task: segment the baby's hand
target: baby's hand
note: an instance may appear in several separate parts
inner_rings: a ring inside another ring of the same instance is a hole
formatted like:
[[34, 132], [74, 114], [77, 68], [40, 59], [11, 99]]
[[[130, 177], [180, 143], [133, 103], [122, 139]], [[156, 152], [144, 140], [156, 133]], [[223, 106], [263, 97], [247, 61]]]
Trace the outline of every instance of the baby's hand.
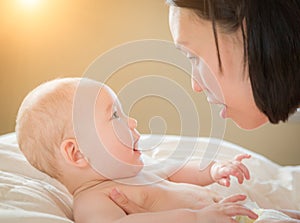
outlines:
[[223, 186], [229, 187], [230, 185], [230, 176], [235, 176], [238, 180], [238, 181], [241, 185], [245, 179], [249, 180], [250, 178], [250, 174], [248, 169], [242, 162], [243, 159], [248, 159], [252, 156], [248, 154], [241, 154], [239, 155], [238, 155], [231, 161], [218, 162], [214, 163], [212, 167], [211, 168], [210, 173], [213, 180]]

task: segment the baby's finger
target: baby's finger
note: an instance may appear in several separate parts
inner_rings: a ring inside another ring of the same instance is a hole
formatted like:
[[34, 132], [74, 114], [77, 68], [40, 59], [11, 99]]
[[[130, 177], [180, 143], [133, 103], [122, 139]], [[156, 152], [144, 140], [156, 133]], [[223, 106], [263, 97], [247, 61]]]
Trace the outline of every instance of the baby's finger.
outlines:
[[241, 170], [241, 171], [247, 180], [251, 179], [250, 178], [250, 173], [247, 167], [242, 163], [241, 162], [237, 163], [237, 161], [233, 163]]
[[220, 168], [218, 173], [222, 178], [230, 176], [232, 171], [232, 166], [224, 166]]
[[228, 176], [227, 178], [223, 178], [218, 181], [219, 184], [223, 186], [228, 187], [230, 186], [230, 179]]
[[236, 155], [234, 158], [234, 160], [241, 162], [243, 159], [247, 159], [251, 158], [251, 155], [249, 154], [238, 154], [240, 155]]
[[231, 175], [231, 176], [235, 176], [238, 180], [239, 183], [242, 184], [244, 180], [244, 175], [240, 168], [236, 165], [232, 165], [231, 167], [227, 167], [228, 171], [228, 176]]

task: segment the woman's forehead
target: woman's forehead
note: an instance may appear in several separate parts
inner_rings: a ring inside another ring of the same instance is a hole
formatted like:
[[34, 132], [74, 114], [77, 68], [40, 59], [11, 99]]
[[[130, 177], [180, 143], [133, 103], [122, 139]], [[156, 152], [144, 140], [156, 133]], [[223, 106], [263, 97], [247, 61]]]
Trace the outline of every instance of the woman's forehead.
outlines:
[[201, 19], [196, 15], [194, 11], [190, 9], [182, 8], [172, 6], [170, 7], [169, 22], [170, 29], [175, 45], [178, 46], [184, 46], [188, 48], [189, 48], [189, 45], [194, 45], [193, 41], [199, 41], [198, 37], [203, 34], [209, 31], [211, 31], [211, 24], [207, 21]]

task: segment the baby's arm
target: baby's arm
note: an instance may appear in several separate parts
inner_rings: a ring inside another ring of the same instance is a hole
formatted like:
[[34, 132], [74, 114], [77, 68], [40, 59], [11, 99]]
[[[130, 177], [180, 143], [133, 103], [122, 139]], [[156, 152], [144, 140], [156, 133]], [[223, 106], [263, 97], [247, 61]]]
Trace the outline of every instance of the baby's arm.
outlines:
[[98, 192], [82, 192], [86, 194], [81, 194], [78, 198], [74, 199], [74, 203], [73, 208], [74, 219], [76, 223], [83, 223], [110, 222], [114, 222], [114, 220], [122, 218], [126, 215], [124, 211], [116, 206], [110, 199], [108, 199], [106, 195]]
[[238, 196], [234, 196], [228, 200], [228, 202], [216, 204], [200, 210], [199, 211], [187, 209], [176, 209], [167, 211], [155, 212], [148, 212], [126, 215], [126, 213], [109, 198], [106, 195], [97, 193], [90, 193], [86, 195], [82, 195], [79, 199], [74, 199], [74, 218], [76, 223], [97, 223], [101, 222], [110, 223], [150, 223], [157, 222], [172, 223], [176, 222], [193, 223], [206, 223], [211, 222], [212, 219], [220, 223], [227, 223], [233, 216], [240, 215], [245, 215], [252, 218], [257, 218], [256, 214], [240, 204], [234, 203], [242, 198]]
[[110, 223], [148, 223], [159, 222], [172, 223], [179, 219], [184, 219], [184, 222], [188, 223], [191, 222], [196, 223], [196, 216], [192, 210], [185, 209], [181, 209], [159, 212], [149, 212], [139, 213], [128, 215], [118, 206], [110, 199], [105, 195], [103, 194], [95, 196], [96, 195], [89, 195], [84, 197], [74, 203], [74, 218], [76, 223], [97, 223], [101, 222]]
[[244, 179], [250, 179], [250, 175], [248, 170], [246, 166], [242, 162], [243, 159], [247, 159], [251, 157], [250, 155], [246, 154], [241, 154], [236, 156], [233, 160], [229, 161], [217, 162], [211, 162], [207, 168], [203, 170], [199, 170], [199, 162], [192, 161], [190, 162], [178, 171], [168, 178], [169, 180], [175, 182], [181, 182], [194, 184], [204, 186], [217, 182], [224, 186], [230, 186], [230, 177], [235, 176], [238, 180], [239, 183], [243, 183]]
[[190, 162], [186, 164], [186, 165], [176, 172], [170, 176], [169, 176], [168, 180], [172, 181], [173, 182], [183, 183], [187, 183], [204, 186], [207, 185], [211, 184], [215, 182], [211, 176], [210, 172], [211, 168], [215, 163], [215, 162], [210, 163], [208, 167], [202, 170], [199, 169], [199, 161], [190, 161]]
[[189, 223], [197, 223], [196, 218], [195, 211], [190, 210], [186, 209], [176, 209], [168, 211], [158, 212], [149, 212], [139, 213], [128, 215], [108, 197], [104, 194], [100, 193], [86, 192], [88, 193], [83, 195], [78, 199], [74, 200], [74, 205], [73, 209], [74, 213], [74, 219], [76, 223], [97, 223], [101, 222], [110, 223], [148, 223], [159, 222], [172, 223], [179, 219], [184, 219], [184, 222]]

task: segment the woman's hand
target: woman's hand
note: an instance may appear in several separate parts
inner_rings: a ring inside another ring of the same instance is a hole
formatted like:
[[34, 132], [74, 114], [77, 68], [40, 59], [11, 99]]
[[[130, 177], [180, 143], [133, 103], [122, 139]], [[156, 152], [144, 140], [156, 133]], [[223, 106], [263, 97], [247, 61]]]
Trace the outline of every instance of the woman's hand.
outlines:
[[[256, 219], [258, 216], [252, 211], [237, 202], [242, 201], [246, 199], [246, 195], [237, 194], [239, 195], [234, 195], [227, 197], [223, 199], [217, 203], [210, 205], [199, 210], [194, 210], [197, 220], [196, 222], [210, 222], [227, 223], [229, 222], [234, 223], [238, 223], [232, 217], [240, 215], [248, 216], [249, 218]], [[110, 194], [110, 198], [121, 208], [128, 214], [149, 212], [149, 211], [141, 207], [127, 198], [122, 192], [115, 188], [114, 188]]]
[[223, 186], [229, 187], [230, 185], [230, 176], [235, 176], [240, 184], [243, 183], [244, 179], [250, 180], [250, 174], [248, 169], [242, 162], [243, 159], [248, 159], [252, 156], [248, 154], [241, 154], [239, 155], [238, 155], [231, 161], [218, 162], [214, 163], [212, 167], [211, 168], [210, 173], [213, 180]]
[[300, 220], [295, 219], [287, 220], [278, 220], [270, 218], [271, 219], [265, 219], [256, 221], [255, 223], [300, 223]]
[[127, 213], [125, 214], [140, 213], [149, 212], [149, 210], [147, 210], [128, 199], [125, 194], [120, 191], [116, 188], [114, 188], [111, 192], [110, 194], [110, 198], [121, 208]]
[[237, 221], [232, 217], [239, 216], [246, 216], [252, 219], [257, 219], [258, 215], [241, 204], [240, 204], [236, 202], [242, 201], [246, 199], [246, 195], [236, 194], [238, 195], [233, 195], [226, 198], [225, 198], [218, 203], [210, 205], [200, 210], [197, 214], [197, 222], [205, 223], [203, 222], [233, 223], [237, 223]]
[[300, 220], [300, 211], [294, 210], [282, 209], [278, 210], [289, 216], [292, 218]]

